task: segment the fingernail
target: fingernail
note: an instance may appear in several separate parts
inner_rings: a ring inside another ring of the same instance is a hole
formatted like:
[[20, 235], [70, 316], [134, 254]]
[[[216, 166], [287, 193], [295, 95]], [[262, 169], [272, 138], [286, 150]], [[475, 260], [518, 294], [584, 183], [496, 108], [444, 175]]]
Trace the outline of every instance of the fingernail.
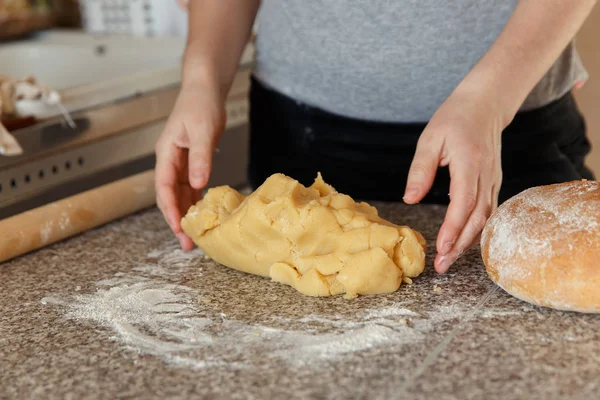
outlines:
[[456, 241], [456, 237], [454, 240], [448, 241], [444, 243], [441, 250], [444, 255], [448, 254], [452, 248]]
[[440, 270], [442, 272], [446, 272], [450, 267], [452, 263], [450, 259], [446, 257], [441, 257], [438, 266], [438, 270]]
[[192, 173], [192, 178], [199, 183], [203, 184], [206, 178], [206, 175], [204, 171], [196, 169]]
[[408, 188], [407, 189], [404, 195], [404, 198], [417, 196], [416, 195], [418, 194], [418, 190], [416, 187], [412, 186]]

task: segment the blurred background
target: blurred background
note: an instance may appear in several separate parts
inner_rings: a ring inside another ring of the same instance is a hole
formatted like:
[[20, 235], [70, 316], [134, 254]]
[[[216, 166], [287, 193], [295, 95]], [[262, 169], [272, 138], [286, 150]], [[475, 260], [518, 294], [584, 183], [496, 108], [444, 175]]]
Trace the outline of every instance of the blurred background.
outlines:
[[185, 35], [187, 28], [187, 20], [185, 12], [185, 0], [178, 1], [172, 0], [22, 0], [1, 0], [0, 5], [0, 38], [5, 39], [16, 38], [24, 34], [41, 29], [57, 28], [82, 29], [90, 33], [103, 34], [122, 34], [144, 36], [169, 35]]
[[[181, 63], [187, 30], [186, 0], [0, 0], [0, 174], [0, 219], [17, 214], [102, 185], [152, 170], [154, 165], [154, 143], [161, 132], [178, 93]], [[227, 126], [214, 161], [213, 173], [209, 186], [224, 184], [238, 186], [245, 185], [248, 143], [248, 83], [253, 61], [253, 44], [251, 39], [240, 63], [238, 72], [226, 104]], [[596, 7], [577, 37], [578, 47], [591, 78], [575, 95], [585, 115], [593, 147], [588, 163], [598, 176], [600, 172], [600, 55], [598, 44], [600, 33], [600, 7]], [[147, 193], [147, 197], [142, 205], [154, 203], [153, 193]]]
[[[113, 183], [125, 181], [112, 196], [115, 200], [97, 220], [84, 223], [77, 229], [82, 230], [154, 204], [153, 170], [155, 162], [154, 145], [173, 106], [179, 90], [181, 62], [187, 31], [186, 0], [0, 0], [0, 220], [14, 216], [20, 219], [24, 212], [64, 200], [69, 209], [74, 209], [75, 195], [83, 205], [89, 201], [92, 190], [107, 191]], [[219, 145], [209, 186], [224, 184], [239, 186], [246, 183], [248, 131], [247, 117], [249, 76], [253, 58], [253, 43], [249, 41], [226, 104], [227, 126]], [[36, 226], [49, 222], [42, 216]]]
[[[80, 41], [86, 36], [95, 37], [104, 36], [113, 38], [111, 43], [126, 43], [126, 37], [145, 38], [180, 38], [161, 43], [166, 47], [178, 47], [173, 55], [173, 48], [164, 57], [179, 56], [187, 30], [187, 21], [185, 8], [186, 0], [0, 0], [0, 43], [7, 44], [13, 41], [40, 41], [40, 44], [50, 38], [34, 34], [43, 31], [60, 31], [64, 35], [53, 37], [50, 41], [56, 44], [61, 41], [72, 44], [75, 39]], [[600, 36], [600, 8], [596, 7], [578, 36], [578, 47], [591, 76], [590, 81], [580, 90], [576, 91], [576, 97], [586, 116], [594, 146], [593, 153], [588, 161], [596, 173], [600, 173], [600, 113], [594, 111], [600, 106], [600, 53], [597, 43]], [[31, 58], [7, 60], [12, 54], [1, 53], [0, 74], [9, 75], [17, 70], [25, 74], [40, 74], [39, 67], [25, 63], [40, 63], [44, 60]], [[115, 73], [124, 73], [137, 68], [122, 61], [114, 65]], [[70, 86], [88, 82], [71, 74]], [[66, 56], [70, 63], [77, 62]], [[160, 51], [159, 43], [154, 51]], [[46, 84], [57, 86], [53, 81]], [[62, 83], [63, 89], [67, 82], [55, 82]], [[65, 35], [66, 32], [78, 34]]]
[[595, 173], [597, 181], [600, 177], [600, 72], [600, 7], [596, 6], [592, 11], [590, 16], [580, 31], [577, 38], [577, 46], [586, 67], [590, 74], [590, 79], [581, 90], [576, 91], [576, 98], [586, 118], [588, 125], [588, 131], [591, 138], [593, 147], [591, 155], [588, 159], [589, 164]]

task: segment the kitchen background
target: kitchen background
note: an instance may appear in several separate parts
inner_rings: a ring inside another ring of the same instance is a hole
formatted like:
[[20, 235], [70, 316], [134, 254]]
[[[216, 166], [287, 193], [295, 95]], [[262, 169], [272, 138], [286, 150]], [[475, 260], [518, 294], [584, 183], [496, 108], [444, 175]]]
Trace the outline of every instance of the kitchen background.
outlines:
[[598, 112], [600, 105], [600, 49], [599, 45], [600, 31], [600, 7], [596, 6], [577, 36], [577, 46], [581, 54], [583, 60], [590, 74], [590, 79], [583, 88], [576, 93], [576, 97], [586, 118], [593, 148], [591, 155], [588, 160], [591, 167], [596, 174], [596, 178], [599, 179], [600, 169], [600, 113]]
[[[47, 29], [83, 30], [96, 35], [108, 34], [126, 36], [165, 37], [173, 36], [184, 38], [187, 28], [187, 21], [185, 11], [186, 0], [0, 0], [0, 39], [7, 41], [19, 39], [31, 32]], [[584, 87], [576, 92], [576, 97], [586, 117], [594, 149], [588, 160], [589, 165], [596, 173], [600, 173], [600, 113], [596, 112], [600, 104], [600, 52], [597, 45], [600, 34], [600, 7], [596, 7], [577, 37], [578, 47], [585, 64], [590, 73], [590, 79]], [[0, 75], [6, 73], [0, 66]]]

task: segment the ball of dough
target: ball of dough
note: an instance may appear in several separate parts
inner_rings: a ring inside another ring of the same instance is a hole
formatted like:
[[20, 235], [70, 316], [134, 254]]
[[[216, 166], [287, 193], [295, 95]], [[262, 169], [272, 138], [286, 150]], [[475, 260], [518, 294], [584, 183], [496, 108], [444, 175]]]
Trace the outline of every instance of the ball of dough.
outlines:
[[324, 182], [320, 174], [311, 187], [305, 187], [297, 181], [281, 174], [273, 174], [255, 191], [247, 197], [226, 185], [210, 189], [203, 200], [192, 206], [181, 222], [182, 229], [212, 259], [224, 265], [245, 272], [260, 275], [291, 286], [306, 295], [323, 296], [345, 293], [347, 297], [355, 297], [359, 294], [389, 293], [397, 290], [403, 280], [407, 281], [423, 272], [425, 259], [425, 242], [421, 234], [405, 226], [398, 226], [380, 218], [375, 208], [364, 202], [356, 202], [350, 197], [340, 193]]
[[510, 294], [522, 300], [538, 305], [563, 310], [596, 313], [600, 312], [600, 182], [586, 180], [530, 188], [503, 203], [492, 215], [484, 228], [481, 241], [482, 257], [490, 278]]

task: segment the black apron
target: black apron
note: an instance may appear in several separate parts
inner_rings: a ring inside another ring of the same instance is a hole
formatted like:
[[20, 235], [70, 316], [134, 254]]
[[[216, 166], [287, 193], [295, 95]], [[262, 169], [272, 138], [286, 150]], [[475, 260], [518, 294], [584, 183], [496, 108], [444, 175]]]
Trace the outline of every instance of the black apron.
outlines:
[[[419, 137], [427, 123], [381, 123], [342, 117], [302, 103], [266, 87], [253, 78], [251, 83], [250, 102], [250, 159], [248, 173], [251, 186], [256, 189], [271, 174], [279, 172], [298, 180], [305, 185], [311, 185], [319, 170], [325, 180], [339, 191], [358, 199], [369, 200], [402, 201], [409, 169]], [[584, 120], [570, 93], [539, 109], [518, 113], [502, 134], [502, 156], [503, 182], [499, 197], [501, 202], [530, 187], [581, 179], [595, 179], [583, 162], [590, 149]], [[448, 204], [449, 180], [448, 168], [439, 168], [433, 187], [422, 203]]]

